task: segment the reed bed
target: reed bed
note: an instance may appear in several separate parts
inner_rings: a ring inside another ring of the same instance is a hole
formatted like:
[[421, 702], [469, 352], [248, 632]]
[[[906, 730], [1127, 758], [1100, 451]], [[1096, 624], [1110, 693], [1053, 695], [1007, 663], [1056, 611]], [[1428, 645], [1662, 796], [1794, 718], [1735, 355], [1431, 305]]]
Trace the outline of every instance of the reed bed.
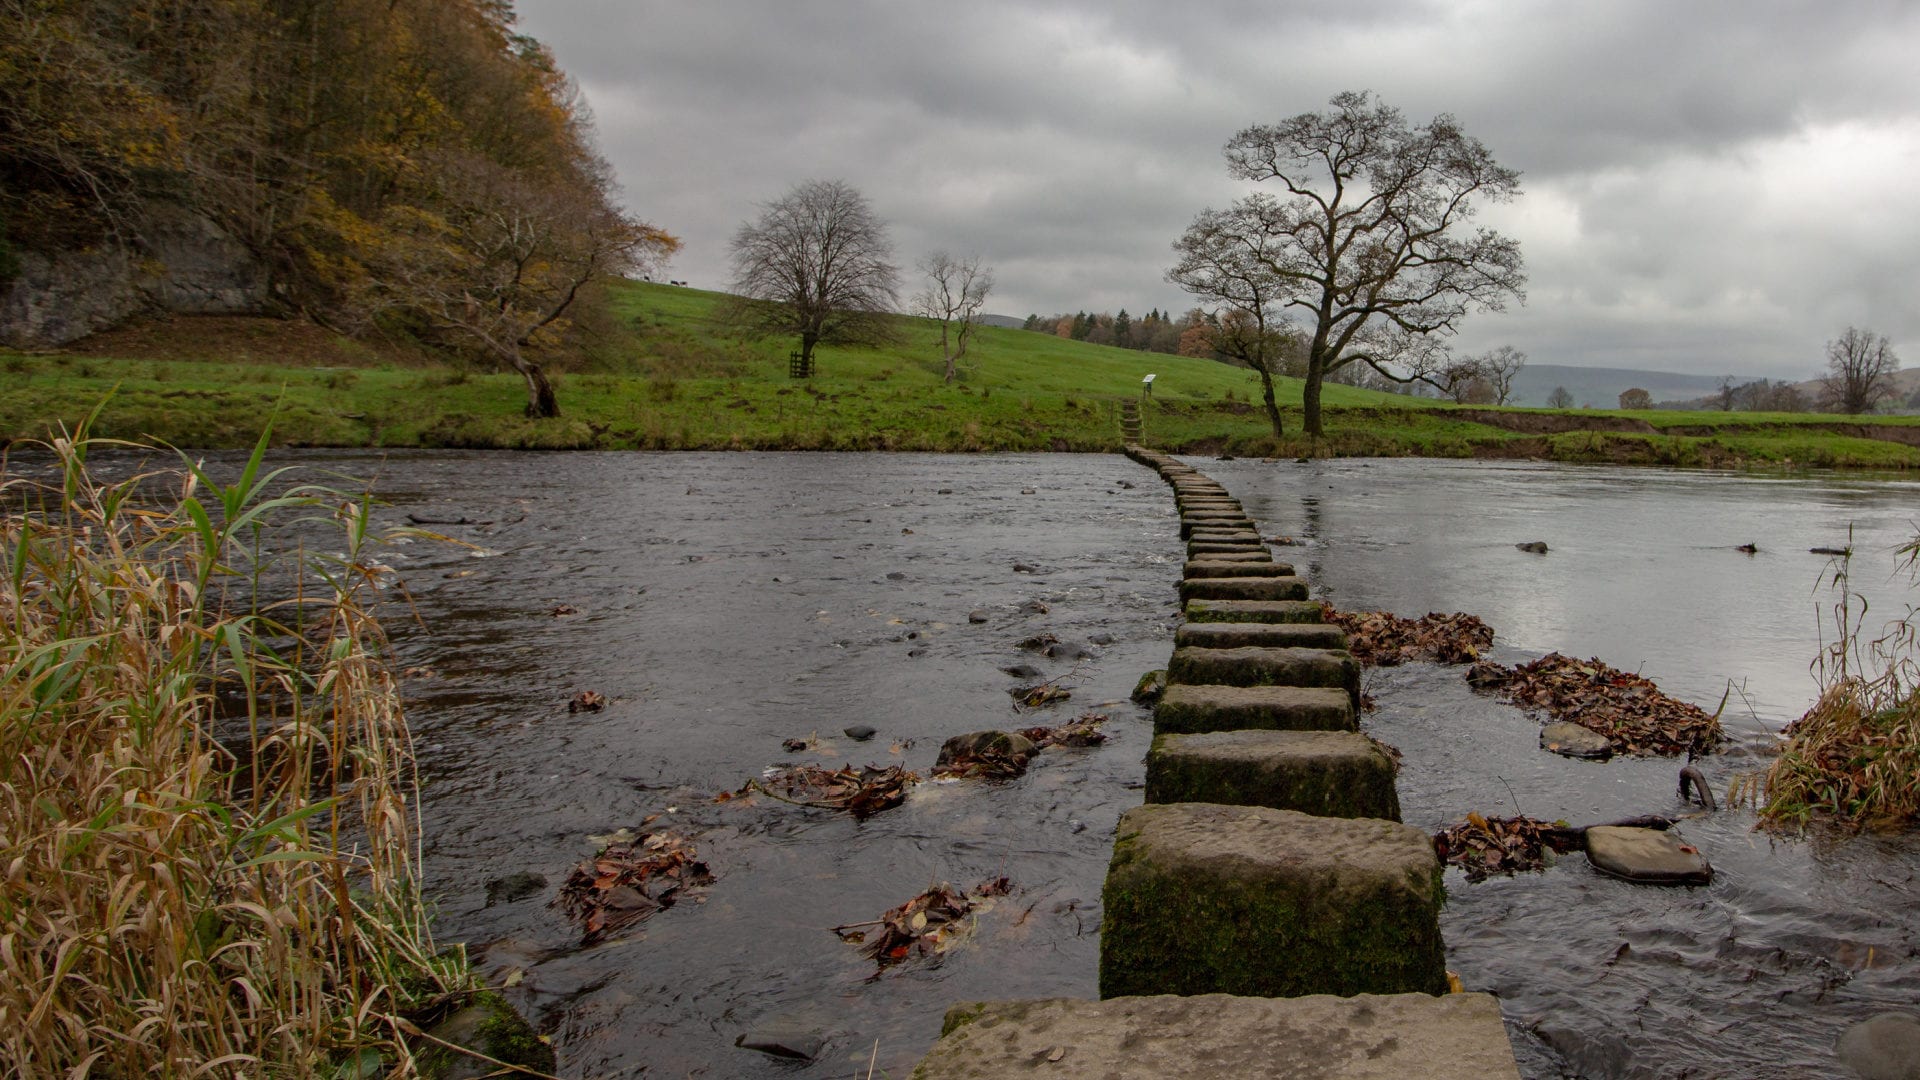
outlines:
[[[1833, 613], [1837, 633], [1814, 663], [1823, 691], [1812, 708], [1786, 729], [1787, 742], [1762, 781], [1764, 801], [1760, 811], [1772, 821], [1803, 823], [1817, 817], [1870, 828], [1906, 827], [1920, 821], [1920, 665], [1916, 643], [1920, 613], [1911, 608], [1870, 641], [1862, 629], [1867, 613], [1864, 601], [1847, 590], [1848, 560], [1842, 557], [1831, 580], [1839, 595]], [[1908, 574], [1920, 569], [1920, 537], [1899, 550]]]
[[[82, 430], [35, 447], [35, 480], [0, 462], [0, 668], [0, 972], [0, 1056], [19, 1077], [363, 1077], [412, 1074], [407, 1018], [470, 987], [462, 953], [436, 954], [419, 890], [415, 785], [409, 739], [380, 627], [369, 608], [384, 572], [372, 558], [366, 500], [315, 487], [289, 487], [280, 473], [261, 470], [264, 437], [237, 480], [223, 486], [191, 461], [110, 482], [87, 459], [103, 445]], [[325, 522], [337, 554], [279, 567], [280, 597], [262, 597], [263, 548], [277, 531]]]

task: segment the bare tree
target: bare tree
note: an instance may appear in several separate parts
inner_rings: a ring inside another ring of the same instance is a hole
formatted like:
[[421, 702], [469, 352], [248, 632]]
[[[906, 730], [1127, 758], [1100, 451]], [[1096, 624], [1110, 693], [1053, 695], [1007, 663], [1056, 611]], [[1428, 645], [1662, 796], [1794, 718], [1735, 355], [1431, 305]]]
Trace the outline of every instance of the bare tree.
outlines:
[[568, 183], [502, 166], [474, 154], [446, 154], [434, 160], [432, 190], [418, 203], [394, 207], [383, 219], [387, 234], [371, 249], [364, 291], [368, 312], [396, 311], [425, 320], [430, 330], [477, 348], [522, 376], [528, 393], [527, 416], [541, 418], [559, 416], [556, 395], [536, 352], [557, 342], [581, 298], [599, 281], [653, 265], [680, 247], [678, 240], [615, 209], [608, 195], [612, 177], [602, 161], [590, 160]]
[[876, 343], [891, 336], [884, 316], [896, 308], [898, 274], [884, 222], [873, 213], [863, 195], [842, 180], [810, 180], [796, 185], [783, 197], [764, 206], [757, 220], [740, 226], [731, 243], [732, 290], [741, 300], [727, 315], [734, 323], [752, 331], [799, 336], [803, 365], [811, 371], [815, 347], [822, 343]]
[[1466, 404], [1487, 390], [1483, 371], [1477, 357], [1460, 357], [1446, 359], [1429, 379], [1443, 394], [1458, 404]]
[[1205, 211], [1187, 233], [1226, 231], [1214, 244], [1249, 265], [1244, 277], [1260, 277], [1263, 303], [1298, 312], [1311, 327], [1303, 398], [1307, 431], [1319, 435], [1321, 385], [1330, 371], [1361, 361], [1399, 382], [1430, 378], [1446, 361], [1440, 338], [1452, 334], [1470, 310], [1500, 310], [1509, 298], [1524, 300], [1522, 262], [1517, 242], [1485, 228], [1469, 230], [1476, 197], [1503, 203], [1519, 193], [1519, 174], [1498, 164], [1482, 144], [1462, 132], [1452, 117], [1444, 114], [1418, 129], [1365, 92], [1342, 92], [1324, 113], [1303, 113], [1277, 125], [1248, 127], [1234, 136], [1225, 149], [1230, 176], [1257, 182], [1276, 181], [1286, 192], [1284, 201], [1262, 192], [1240, 199], [1227, 214]]
[[1653, 400], [1650, 392], [1643, 388], [1631, 388], [1618, 395], [1618, 407], [1623, 410], [1643, 410], [1653, 408]]
[[[1285, 257], [1282, 223], [1272, 215], [1277, 206], [1269, 199], [1253, 198], [1239, 201], [1226, 211], [1204, 210], [1173, 246], [1179, 260], [1167, 273], [1168, 280], [1224, 312], [1214, 325], [1202, 324], [1210, 350], [1244, 363], [1260, 376], [1265, 409], [1276, 439], [1285, 436], [1272, 381], [1284, 362], [1288, 324], [1283, 310], [1286, 294], [1284, 283], [1270, 269], [1275, 261]], [[1181, 353], [1186, 354], [1188, 344], [1183, 336]]]
[[1894, 376], [1899, 368], [1899, 359], [1885, 336], [1849, 326], [1840, 338], [1826, 344], [1828, 374], [1821, 379], [1823, 404], [1831, 410], [1852, 414], [1867, 413], [1894, 396], [1895, 390]]
[[1574, 407], [1575, 401], [1573, 394], [1563, 386], [1556, 386], [1548, 397], [1547, 402], [1548, 408], [1561, 409], [1570, 409]]
[[1493, 390], [1495, 397], [1494, 403], [1503, 406], [1508, 404], [1512, 393], [1512, 383], [1519, 372], [1526, 365], [1527, 355], [1507, 344], [1482, 355], [1478, 360], [1482, 375]]
[[927, 285], [912, 301], [914, 312], [939, 321], [944, 365], [944, 381], [951, 384], [957, 376], [958, 364], [965, 355], [983, 305], [994, 284], [992, 268], [983, 266], [978, 255], [957, 259], [944, 250], [935, 250], [917, 266], [927, 279]]

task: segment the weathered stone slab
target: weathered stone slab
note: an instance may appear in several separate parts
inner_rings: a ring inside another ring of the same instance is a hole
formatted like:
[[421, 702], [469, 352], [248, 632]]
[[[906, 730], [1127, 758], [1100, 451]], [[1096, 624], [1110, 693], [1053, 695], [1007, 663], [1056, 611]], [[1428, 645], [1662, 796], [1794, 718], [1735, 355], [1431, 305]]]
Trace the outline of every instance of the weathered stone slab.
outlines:
[[1203, 512], [1229, 513], [1245, 515], [1245, 508], [1236, 500], [1228, 498], [1177, 496], [1176, 505], [1183, 514], [1189, 514]]
[[1183, 524], [1181, 528], [1183, 538], [1190, 543], [1199, 542], [1232, 542], [1264, 546], [1258, 531], [1250, 528], [1216, 527], [1199, 527], [1190, 529]]
[[1159, 993], [1292, 997], [1310, 994], [1444, 993], [1448, 987], [1437, 917], [1442, 896], [1441, 869], [1428, 836], [1419, 829], [1386, 820], [1330, 818], [1256, 806], [1180, 803], [1137, 806], [1122, 816], [1104, 889], [1099, 992], [1103, 998]]
[[1195, 734], [1157, 734], [1147, 758], [1145, 801], [1149, 803], [1201, 802], [1272, 807], [1327, 817], [1401, 819], [1395, 784], [1396, 767], [1391, 757], [1374, 742], [1358, 732], [1339, 731], [1236, 730]]
[[1605, 736], [1575, 723], [1564, 721], [1557, 721], [1543, 726], [1539, 736], [1539, 743], [1542, 748], [1568, 757], [1580, 759], [1603, 760], [1611, 758], [1614, 752], [1611, 741]]
[[1324, 611], [1318, 602], [1301, 600], [1295, 601], [1260, 601], [1196, 598], [1187, 600], [1184, 606], [1184, 618], [1190, 622], [1320, 622], [1324, 620]]
[[1296, 576], [1292, 564], [1278, 562], [1250, 563], [1242, 561], [1206, 559], [1191, 559], [1183, 565], [1183, 578], [1218, 578], [1279, 577]]
[[1190, 539], [1202, 532], [1230, 531], [1247, 534], [1257, 539], [1259, 534], [1252, 521], [1243, 517], [1235, 519], [1223, 518], [1197, 521], [1183, 517], [1179, 523], [1182, 539]]
[[1168, 685], [1155, 710], [1155, 733], [1191, 733], [1248, 729], [1356, 731], [1356, 713], [1352, 699], [1343, 688], [1274, 686], [1242, 687], [1218, 685]]
[[1214, 520], [1226, 520], [1239, 521], [1250, 520], [1242, 507], [1225, 507], [1223, 508], [1197, 508], [1183, 510], [1182, 519], [1193, 521]]
[[1496, 999], [1477, 993], [1438, 996], [1415, 994], [1262, 998], [1223, 995], [1122, 997], [1100, 1002], [1066, 999], [959, 1003], [948, 1010], [941, 1038], [912, 1073], [912, 1080], [1043, 1076], [1060, 1080], [1165, 1080], [1170, 1077], [1204, 1077], [1221, 1080], [1264, 1077], [1309, 1080], [1520, 1080]]
[[1672, 831], [1614, 826], [1595, 826], [1585, 829], [1588, 859], [1596, 870], [1637, 883], [1680, 885], [1701, 885], [1711, 882], [1712, 870], [1704, 856]]
[[1848, 1028], [1836, 1043], [1836, 1055], [1863, 1080], [1913, 1080], [1920, 1077], [1920, 1016], [1898, 1013], [1882, 1013]]
[[1345, 650], [1247, 647], [1235, 648], [1180, 647], [1175, 649], [1168, 664], [1169, 684], [1196, 685], [1334, 687], [1346, 690], [1357, 709], [1359, 702], [1359, 664]]
[[1221, 578], [1182, 579], [1179, 586], [1181, 599], [1185, 601], [1197, 599], [1214, 600], [1262, 600], [1266, 601], [1305, 600], [1308, 594], [1306, 582], [1297, 576], [1265, 577], [1248, 576]]
[[[1273, 561], [1271, 553], [1262, 545], [1258, 546], [1246, 545], [1200, 545], [1203, 549], [1197, 553], [1192, 549], [1197, 545], [1189, 545], [1189, 561], [1269, 563]], [[1210, 546], [1222, 549], [1217, 551], [1204, 549]]]
[[1326, 649], [1345, 650], [1350, 646], [1346, 632], [1337, 625], [1322, 623], [1192, 622], [1182, 623], [1176, 633], [1175, 642], [1176, 647], [1229, 648], [1249, 647]]

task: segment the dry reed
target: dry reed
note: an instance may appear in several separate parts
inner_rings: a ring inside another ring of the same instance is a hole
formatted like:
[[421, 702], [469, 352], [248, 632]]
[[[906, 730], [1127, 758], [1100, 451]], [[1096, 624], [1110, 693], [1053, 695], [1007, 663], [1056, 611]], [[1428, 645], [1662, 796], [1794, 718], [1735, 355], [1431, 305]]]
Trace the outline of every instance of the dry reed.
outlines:
[[[51, 480], [31, 481], [0, 462], [0, 667], [0, 869], [0, 1054], [20, 1077], [368, 1076], [411, 1073], [404, 1015], [469, 983], [462, 954], [436, 956], [419, 896], [411, 748], [380, 628], [365, 604], [382, 571], [371, 559], [366, 501], [311, 487], [287, 489], [279, 473], [261, 471], [264, 438], [236, 482], [222, 486], [195, 464], [108, 482], [89, 467], [86, 429], [45, 443]], [[344, 555], [306, 561], [290, 579], [305, 583], [271, 604], [260, 598], [262, 539], [276, 529], [331, 519]]]
[[[1869, 641], [1861, 629], [1867, 612], [1864, 600], [1847, 590], [1848, 560], [1840, 559], [1831, 579], [1840, 596], [1834, 607], [1835, 640], [1825, 646], [1814, 665], [1823, 691], [1812, 708], [1786, 729], [1787, 742], [1765, 776], [1763, 814], [1775, 822], [1805, 822], [1816, 816], [1874, 828], [1898, 827], [1920, 821], [1920, 664], [1916, 663], [1917, 614], [1913, 609], [1889, 623], [1880, 636]], [[1909, 574], [1920, 564], [1920, 538], [1899, 550]]]

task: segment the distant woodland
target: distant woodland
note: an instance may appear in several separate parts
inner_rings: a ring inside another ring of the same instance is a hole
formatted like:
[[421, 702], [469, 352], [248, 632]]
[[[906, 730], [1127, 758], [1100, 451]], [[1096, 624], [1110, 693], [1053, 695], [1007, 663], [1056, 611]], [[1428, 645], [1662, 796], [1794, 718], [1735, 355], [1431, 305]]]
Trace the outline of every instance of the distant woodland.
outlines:
[[0, 341], [54, 344], [111, 323], [135, 308], [304, 315], [351, 333], [379, 324], [521, 366], [524, 355], [558, 341], [594, 300], [594, 282], [648, 266], [678, 246], [673, 237], [620, 211], [610, 170], [595, 148], [589, 112], [545, 46], [517, 32], [509, 0], [0, 0]]

